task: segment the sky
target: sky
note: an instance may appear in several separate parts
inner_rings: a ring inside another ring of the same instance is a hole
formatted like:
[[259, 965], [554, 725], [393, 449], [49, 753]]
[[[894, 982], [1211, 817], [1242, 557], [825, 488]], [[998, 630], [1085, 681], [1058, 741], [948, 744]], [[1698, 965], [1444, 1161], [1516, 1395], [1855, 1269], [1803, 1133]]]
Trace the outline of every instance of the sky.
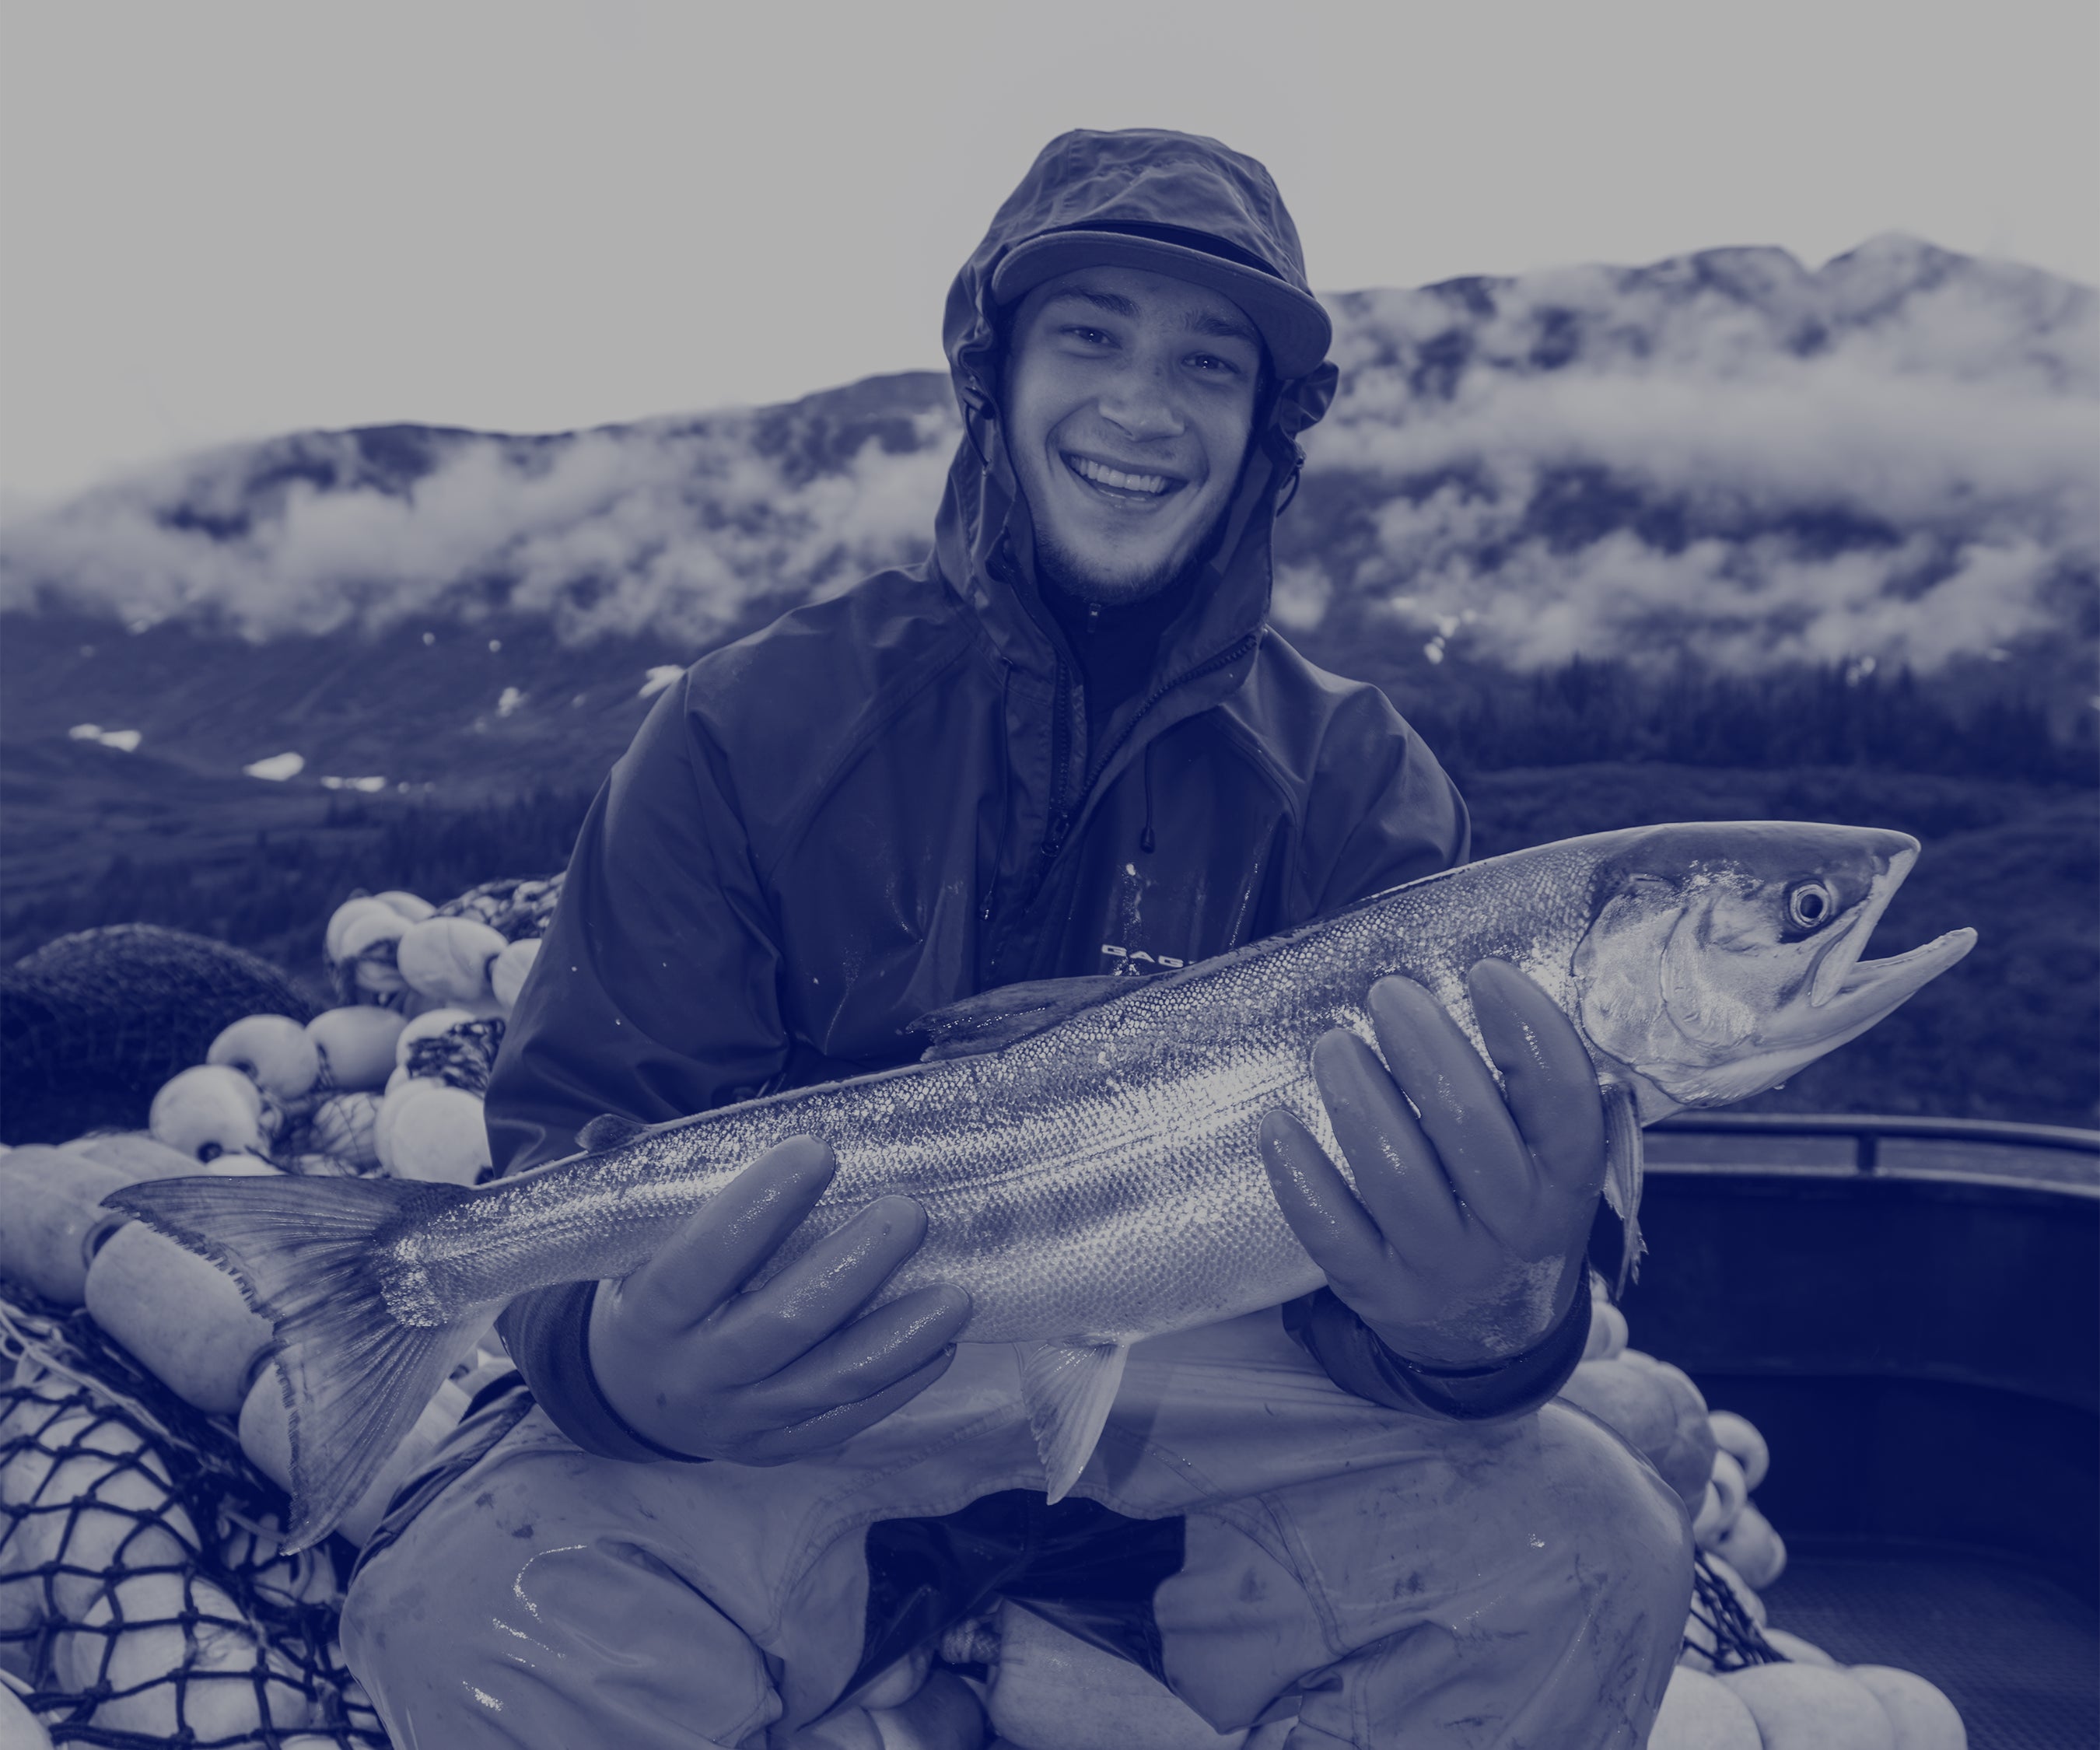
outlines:
[[2100, 11], [2085, 0], [1501, 0], [1495, 5], [1083, 0], [725, 7], [654, 0], [364, 0], [356, 7], [286, 6], [280, 0], [0, 0], [0, 509], [32, 509], [160, 457], [293, 430], [408, 421], [515, 431], [553, 430], [792, 396], [878, 372], [939, 366], [938, 316], [948, 280], [1042, 144], [1069, 126], [1166, 126], [1214, 135], [1266, 162], [1294, 212], [1320, 290], [1395, 287], [1590, 261], [1635, 264], [1717, 245], [1776, 244], [1813, 266], [1890, 230], [2100, 283]]

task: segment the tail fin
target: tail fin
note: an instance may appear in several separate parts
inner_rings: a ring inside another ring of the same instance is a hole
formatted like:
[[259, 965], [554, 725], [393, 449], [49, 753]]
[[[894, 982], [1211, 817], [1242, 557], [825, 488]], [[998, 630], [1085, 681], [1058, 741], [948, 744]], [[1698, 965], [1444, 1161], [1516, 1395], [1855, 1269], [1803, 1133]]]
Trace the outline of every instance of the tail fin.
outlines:
[[290, 1422], [294, 1491], [287, 1552], [302, 1550], [324, 1538], [370, 1483], [486, 1322], [486, 1307], [412, 1325], [397, 1317], [385, 1294], [383, 1241], [474, 1194], [464, 1187], [412, 1180], [242, 1177], [193, 1177], [143, 1183], [110, 1193], [106, 1204], [136, 1217], [237, 1277], [250, 1307], [274, 1322], [274, 1358]]

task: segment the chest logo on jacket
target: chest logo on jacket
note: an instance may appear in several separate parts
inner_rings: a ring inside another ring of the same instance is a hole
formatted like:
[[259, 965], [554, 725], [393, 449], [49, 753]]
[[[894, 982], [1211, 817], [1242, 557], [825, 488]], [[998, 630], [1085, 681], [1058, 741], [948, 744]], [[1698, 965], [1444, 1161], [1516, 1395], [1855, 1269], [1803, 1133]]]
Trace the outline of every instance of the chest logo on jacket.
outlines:
[[1131, 950], [1114, 944], [1103, 943], [1101, 952], [1116, 963], [1110, 969], [1114, 974], [1127, 976], [1144, 976], [1139, 963], [1146, 963], [1162, 969], [1180, 968], [1186, 963], [1183, 959], [1166, 955], [1155, 955], [1144, 950]]

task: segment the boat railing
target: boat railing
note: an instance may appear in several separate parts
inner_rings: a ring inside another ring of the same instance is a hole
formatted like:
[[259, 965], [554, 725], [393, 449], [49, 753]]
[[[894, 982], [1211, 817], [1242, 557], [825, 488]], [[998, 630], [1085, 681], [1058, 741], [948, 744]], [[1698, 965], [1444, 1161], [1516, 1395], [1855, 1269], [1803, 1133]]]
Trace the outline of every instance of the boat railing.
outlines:
[[2023, 1181], [2100, 1194], [2100, 1130], [2011, 1122], [1888, 1114], [1808, 1114], [1724, 1112], [1678, 1113], [1649, 1127], [1650, 1158], [1661, 1169], [1723, 1170], [1754, 1166], [1811, 1172], [1848, 1171], [1856, 1175], [1917, 1175]]

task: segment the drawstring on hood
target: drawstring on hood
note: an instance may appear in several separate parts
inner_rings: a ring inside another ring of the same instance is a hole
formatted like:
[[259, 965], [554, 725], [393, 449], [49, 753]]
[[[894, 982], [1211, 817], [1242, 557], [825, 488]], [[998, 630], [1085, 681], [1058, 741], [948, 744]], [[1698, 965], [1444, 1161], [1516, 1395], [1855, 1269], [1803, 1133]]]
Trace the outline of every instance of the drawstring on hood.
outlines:
[[[992, 847], [993, 864], [995, 868], [999, 845], [1004, 843], [1012, 827], [1013, 782], [1008, 733], [1013, 671], [1011, 664], [1002, 664], [999, 712], [996, 726], [1000, 816], [997, 837]], [[995, 882], [981, 879], [980, 922], [989, 922], [992, 915]]]
[[1143, 757], [1144, 823], [1140, 841], [1141, 850], [1148, 855], [1155, 852], [1156, 844], [1154, 826], [1153, 776], [1153, 757], [1158, 744], [1156, 740], [1147, 743]]

